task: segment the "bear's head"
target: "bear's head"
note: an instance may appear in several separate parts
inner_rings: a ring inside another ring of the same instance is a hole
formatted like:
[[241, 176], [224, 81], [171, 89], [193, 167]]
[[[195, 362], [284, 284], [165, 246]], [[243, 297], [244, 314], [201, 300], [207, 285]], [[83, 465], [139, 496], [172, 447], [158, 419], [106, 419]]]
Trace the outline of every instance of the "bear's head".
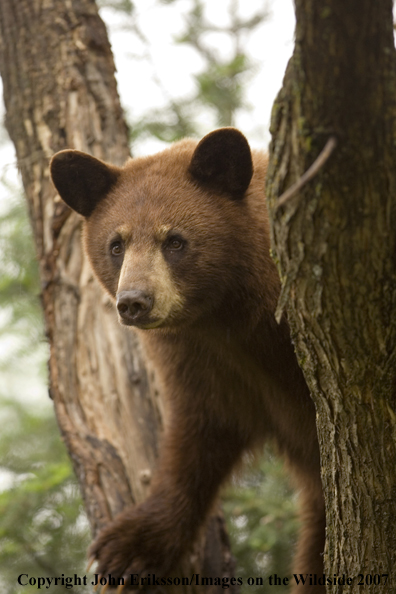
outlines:
[[253, 173], [251, 152], [245, 137], [234, 128], [223, 128], [207, 135], [199, 142], [189, 139], [178, 142], [159, 154], [130, 160], [124, 167], [112, 166], [87, 154], [74, 150], [62, 150], [52, 158], [50, 169], [53, 182], [62, 199], [85, 219], [84, 230], [85, 248], [98, 279], [116, 301], [120, 322], [146, 329], [161, 327], [168, 328], [195, 321], [224, 306], [234, 308], [237, 317], [236, 300], [243, 301], [251, 271], [247, 265], [251, 251], [252, 213], [246, 197]]

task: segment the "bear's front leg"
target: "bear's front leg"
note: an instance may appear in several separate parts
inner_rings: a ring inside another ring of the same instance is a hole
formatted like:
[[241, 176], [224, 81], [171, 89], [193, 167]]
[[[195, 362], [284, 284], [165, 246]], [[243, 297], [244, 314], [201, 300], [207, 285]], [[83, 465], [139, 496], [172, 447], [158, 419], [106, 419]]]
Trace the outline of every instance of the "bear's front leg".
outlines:
[[169, 521], [174, 511], [169, 504], [155, 495], [146, 500], [142, 505], [128, 508], [118, 516], [102, 530], [90, 548], [89, 556], [98, 560], [98, 567], [96, 573], [105, 577], [109, 574], [116, 579], [124, 577], [125, 583], [130, 584], [130, 574], [143, 575], [150, 572], [162, 577], [167, 576], [170, 569], [176, 565], [183, 552], [182, 548], [185, 536], [180, 530]]
[[216, 424], [212, 421], [190, 415], [187, 410], [181, 421], [172, 423], [165, 439], [159, 464], [151, 495], [141, 505], [126, 509], [100, 533], [90, 550], [90, 555], [98, 560], [97, 573], [103, 576], [110, 574], [116, 578], [137, 574], [154, 573], [160, 577], [168, 577], [169, 573], [189, 550], [206, 518], [220, 486], [240, 457], [245, 446], [235, 427]]

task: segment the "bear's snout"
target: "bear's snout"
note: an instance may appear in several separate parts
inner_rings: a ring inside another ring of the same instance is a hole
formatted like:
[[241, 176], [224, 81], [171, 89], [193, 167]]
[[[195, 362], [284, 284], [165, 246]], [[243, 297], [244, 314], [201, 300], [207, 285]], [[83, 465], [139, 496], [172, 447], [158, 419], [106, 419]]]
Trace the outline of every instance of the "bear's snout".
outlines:
[[153, 307], [153, 298], [142, 290], [132, 290], [128, 291], [121, 291], [117, 296], [116, 305], [117, 303], [117, 310], [122, 322], [128, 325], [139, 324], [139, 322], [147, 319]]

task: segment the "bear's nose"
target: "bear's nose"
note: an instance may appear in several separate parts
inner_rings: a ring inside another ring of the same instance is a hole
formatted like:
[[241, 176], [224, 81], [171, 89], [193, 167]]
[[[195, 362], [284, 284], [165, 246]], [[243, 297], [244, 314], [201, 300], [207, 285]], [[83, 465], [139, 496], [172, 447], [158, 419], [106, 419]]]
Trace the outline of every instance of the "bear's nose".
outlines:
[[153, 298], [143, 291], [139, 290], [132, 290], [130, 291], [123, 291], [117, 294], [117, 309], [122, 320], [128, 323], [134, 323], [144, 316], [147, 316], [153, 307]]

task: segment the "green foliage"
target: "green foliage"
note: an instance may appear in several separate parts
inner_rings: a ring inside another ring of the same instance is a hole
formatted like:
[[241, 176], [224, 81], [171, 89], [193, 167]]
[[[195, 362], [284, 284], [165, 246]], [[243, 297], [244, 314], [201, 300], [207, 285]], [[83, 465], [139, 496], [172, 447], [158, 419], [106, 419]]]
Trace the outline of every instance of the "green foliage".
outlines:
[[[273, 457], [270, 450], [266, 447], [265, 456], [261, 459], [259, 468], [250, 467], [243, 479], [229, 487], [223, 497], [224, 512], [227, 518], [233, 553], [237, 560], [236, 575], [243, 578], [242, 592], [259, 593], [263, 594], [273, 592], [268, 583], [268, 577], [276, 573], [283, 578], [290, 575], [292, 554], [297, 535], [298, 524], [295, 498], [286, 477], [282, 463]], [[246, 586], [246, 582], [249, 577], [262, 577], [264, 586]], [[277, 586], [276, 591], [282, 594], [288, 593], [288, 587]]]
[[[200, 103], [214, 110], [216, 126], [233, 126], [237, 110], [249, 109], [245, 96], [245, 89], [254, 69], [251, 61], [243, 49], [242, 37], [251, 32], [260, 25], [267, 16], [267, 12], [263, 10], [256, 13], [253, 17], [242, 19], [238, 16], [238, 1], [230, 2], [228, 13], [230, 24], [222, 26], [214, 24], [207, 20], [205, 13], [205, 3], [201, 0], [192, 0], [192, 6], [190, 12], [185, 16], [186, 30], [175, 40], [179, 43], [189, 45], [195, 49], [204, 60], [204, 69], [195, 78], [197, 89], [196, 95], [191, 98], [192, 102]], [[209, 34], [217, 34], [216, 40], [221, 37], [225, 46], [227, 41], [232, 47], [230, 56], [222, 56], [218, 50], [217, 46], [210, 42]]]
[[[250, 107], [246, 99], [246, 92], [249, 82], [254, 75], [255, 69], [252, 61], [244, 50], [244, 41], [267, 17], [268, 13], [266, 9], [258, 9], [254, 15], [248, 18], [240, 18], [239, 13], [240, 0], [230, 0], [228, 7], [228, 24], [221, 26], [210, 21], [206, 15], [206, 4], [201, 0], [190, 0], [182, 6], [185, 28], [174, 40], [176, 44], [190, 46], [200, 58], [203, 64], [202, 70], [193, 76], [195, 91], [188, 96], [175, 98], [156, 73], [152, 59], [151, 40], [147, 39], [140, 25], [138, 11], [125, 9], [125, 18], [122, 23], [122, 29], [130, 32], [145, 48], [143, 54], [132, 58], [146, 60], [152, 76], [164, 99], [165, 105], [160, 108], [149, 109], [141, 118], [129, 117], [130, 133], [130, 141], [132, 145], [143, 139], [153, 136], [164, 142], [173, 142], [187, 136], [199, 137], [208, 132], [208, 128], [235, 125], [235, 115], [242, 110], [247, 111]], [[100, 7], [112, 8], [117, 12], [122, 12], [123, 0], [101, 0]], [[158, 4], [173, 5], [179, 0], [159, 0]], [[224, 46], [229, 48], [227, 52], [218, 50]]]
[[[0, 187], [7, 196], [7, 210], [0, 215], [0, 310], [1, 314], [0, 341], [2, 360], [0, 367], [0, 416], [2, 428], [0, 439], [0, 590], [6, 594], [18, 594], [27, 589], [17, 585], [17, 576], [27, 572], [30, 577], [68, 575], [85, 572], [81, 561], [85, 559], [88, 540], [88, 526], [74, 474], [59, 432], [49, 400], [44, 405], [34, 397], [32, 385], [39, 377], [44, 385], [46, 350], [43, 335], [43, 319], [40, 305], [38, 269], [26, 207], [20, 188], [11, 184], [3, 176]], [[59, 586], [56, 591], [64, 591]]]
[[2, 474], [6, 472], [11, 486], [0, 493], [0, 577], [1, 591], [5, 594], [18, 594], [26, 589], [17, 585], [17, 577], [22, 573], [27, 573], [30, 577], [70, 575], [84, 575], [84, 563], [88, 541], [88, 527], [75, 479], [65, 448], [60, 439], [58, 430], [51, 409], [45, 413], [35, 414], [28, 411], [25, 405], [19, 404], [16, 399], [1, 397], [0, 402], [2, 421], [2, 432], [0, 438], [0, 457]]
[[114, 10], [122, 13], [129, 16], [133, 14], [135, 10], [135, 6], [131, 0], [98, 0], [97, 4], [101, 8], [110, 8]]
[[0, 217], [0, 307], [2, 314], [0, 325], [0, 339], [12, 336], [19, 341], [18, 349], [10, 351], [9, 356], [5, 357], [1, 363], [0, 370], [6, 368], [11, 364], [10, 357], [16, 358], [31, 350], [38, 342], [42, 341], [43, 327], [42, 312], [39, 297], [40, 287], [38, 273], [38, 267], [32, 238], [32, 234], [25, 203], [22, 197], [20, 188], [9, 182], [3, 173], [0, 184], [7, 196], [8, 209]]
[[195, 77], [198, 85], [198, 94], [197, 99], [203, 103], [215, 109], [216, 113], [216, 119], [218, 126], [230, 126], [234, 125], [234, 116], [237, 110], [247, 106], [244, 101], [244, 96], [242, 83], [244, 78], [242, 75], [247, 74], [250, 69], [249, 61], [246, 55], [242, 54], [237, 54], [230, 61], [219, 63], [212, 63], [208, 66], [207, 70]]
[[133, 123], [130, 127], [130, 141], [132, 145], [137, 141], [143, 138], [154, 137], [167, 143], [171, 143], [186, 137], [199, 136], [198, 128], [194, 121], [194, 110], [190, 100], [172, 100], [169, 100], [169, 106], [164, 109], [151, 109], [148, 114]]

